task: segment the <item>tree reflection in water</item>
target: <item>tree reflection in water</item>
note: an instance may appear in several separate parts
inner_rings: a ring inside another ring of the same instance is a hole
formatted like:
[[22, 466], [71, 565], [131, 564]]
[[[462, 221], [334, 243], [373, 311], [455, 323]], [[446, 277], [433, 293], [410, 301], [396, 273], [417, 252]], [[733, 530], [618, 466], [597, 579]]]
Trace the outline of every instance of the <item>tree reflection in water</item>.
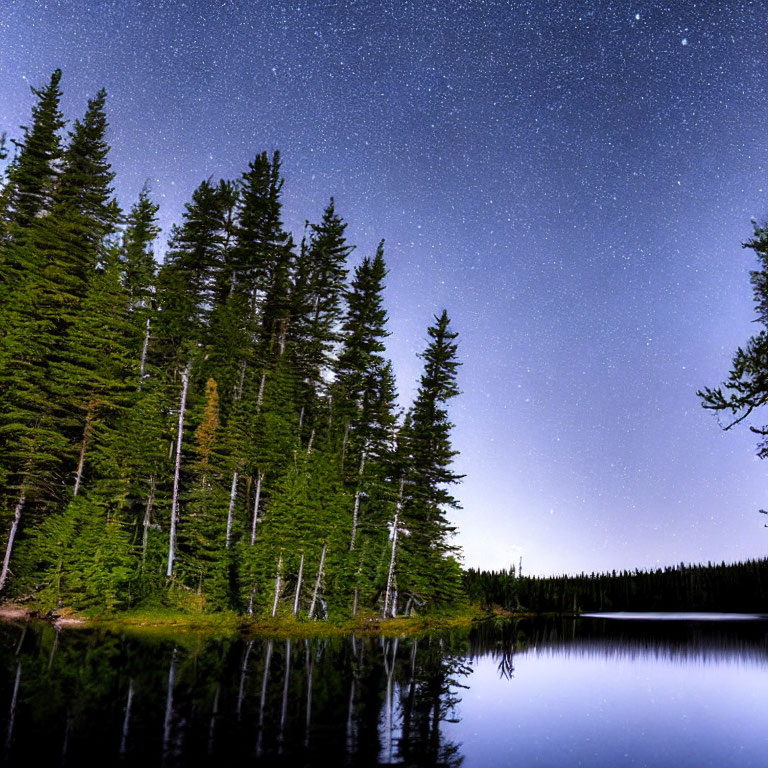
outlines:
[[239, 759], [251, 764], [310, 765], [318, 764], [459, 766], [462, 761], [459, 745], [444, 737], [442, 724], [456, 721], [459, 695], [472, 668], [466, 661], [469, 651], [467, 635], [413, 638], [361, 638], [289, 640], [186, 637], [149, 638], [84, 631], [56, 633], [49, 625], [0, 624], [0, 691], [5, 740], [4, 765], [27, 764], [31, 747], [40, 759], [72, 764], [95, 755], [107, 763], [181, 765], [204, 765]]

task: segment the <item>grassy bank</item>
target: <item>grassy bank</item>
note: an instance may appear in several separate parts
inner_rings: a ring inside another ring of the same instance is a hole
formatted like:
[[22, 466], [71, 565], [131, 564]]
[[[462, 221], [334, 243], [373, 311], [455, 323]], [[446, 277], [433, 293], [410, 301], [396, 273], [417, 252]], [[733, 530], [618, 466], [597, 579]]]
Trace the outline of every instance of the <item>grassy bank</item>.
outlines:
[[48, 620], [63, 628], [99, 629], [117, 632], [163, 635], [197, 633], [215, 636], [248, 635], [282, 638], [300, 638], [348, 635], [352, 633], [382, 635], [418, 635], [437, 631], [471, 627], [473, 623], [487, 618], [488, 614], [475, 606], [457, 608], [455, 611], [429, 615], [386, 619], [371, 613], [333, 621], [311, 621], [287, 615], [270, 618], [255, 618], [230, 612], [212, 613], [181, 611], [161, 608], [136, 610], [119, 613], [86, 615], [63, 609], [44, 616], [28, 610], [24, 606], [6, 604], [0, 607], [0, 618], [13, 620], [34, 619]]

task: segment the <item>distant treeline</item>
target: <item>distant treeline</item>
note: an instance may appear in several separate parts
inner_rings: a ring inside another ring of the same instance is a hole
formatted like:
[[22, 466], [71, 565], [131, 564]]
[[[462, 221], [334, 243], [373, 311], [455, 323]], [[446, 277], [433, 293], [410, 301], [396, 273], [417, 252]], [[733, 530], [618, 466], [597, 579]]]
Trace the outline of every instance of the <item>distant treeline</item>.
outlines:
[[638, 611], [697, 611], [768, 612], [768, 558], [735, 564], [680, 565], [651, 571], [628, 571], [572, 576], [544, 577], [516, 577], [515, 569], [496, 571], [467, 570], [464, 574], [464, 586], [471, 600], [486, 607], [497, 606], [507, 610], [527, 610], [537, 612]]

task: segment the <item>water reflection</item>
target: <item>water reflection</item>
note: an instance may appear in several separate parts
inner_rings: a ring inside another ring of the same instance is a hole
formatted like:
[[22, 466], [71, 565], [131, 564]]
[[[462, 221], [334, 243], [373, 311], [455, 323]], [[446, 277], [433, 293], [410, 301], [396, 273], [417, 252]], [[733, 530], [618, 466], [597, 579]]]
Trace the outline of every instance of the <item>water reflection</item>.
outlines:
[[49, 625], [0, 624], [0, 716], [4, 718], [3, 764], [28, 764], [30, 755], [55, 765], [73, 764], [95, 755], [107, 764], [204, 765], [230, 760], [256, 765], [366, 765], [450, 766], [523, 765], [559, 766], [668, 765], [763, 765], [768, 743], [761, 721], [768, 688], [768, 634], [765, 623], [726, 626], [700, 623], [664, 624], [570, 619], [479, 624], [472, 632], [421, 638], [270, 639], [260, 638], [141, 638], [88, 631], [58, 632]]
[[443, 725], [454, 717], [459, 693], [469, 674], [467, 637], [408, 639], [366, 638], [295, 640], [253, 639], [150, 639], [82, 631], [57, 633], [51, 626], [0, 625], [0, 691], [6, 715], [4, 764], [28, 764], [31, 749], [39, 760], [68, 765], [97, 754], [104, 762], [143, 763], [167, 766], [212, 764], [235, 759], [257, 764], [421, 765], [456, 766], [462, 764], [457, 744], [444, 736]]

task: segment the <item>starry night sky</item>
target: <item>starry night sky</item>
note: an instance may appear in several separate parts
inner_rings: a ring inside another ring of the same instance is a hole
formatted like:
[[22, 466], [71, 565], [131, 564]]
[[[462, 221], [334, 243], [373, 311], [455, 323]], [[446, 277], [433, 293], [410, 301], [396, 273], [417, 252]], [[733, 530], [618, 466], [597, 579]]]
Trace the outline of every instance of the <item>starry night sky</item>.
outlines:
[[461, 340], [460, 398], [454, 401], [456, 469], [467, 476], [457, 492], [464, 508], [454, 514], [468, 567], [507, 568], [522, 555], [524, 573], [554, 573], [740, 559], [768, 554], [768, 533], [757, 510], [768, 505], [768, 465], [755, 458], [755, 438], [746, 427], [722, 433], [714, 416], [700, 407], [695, 391], [725, 378], [734, 350], [756, 331], [748, 273], [754, 262], [739, 245], [751, 235], [750, 218], [768, 219], [768, 4], [761, 2], [495, 2], [491, 0], [283, 2], [232, 0], [4, 0], [0, 14], [0, 128], [17, 137], [34, 101], [28, 86], [45, 84], [55, 67], [63, 68], [64, 113], [71, 120], [82, 115], [88, 97], [106, 86], [116, 193], [127, 209], [148, 178], [167, 232], [195, 187], [206, 177], [236, 178], [258, 151], [279, 149], [283, 157], [285, 221], [299, 235], [305, 219], [317, 221], [332, 194], [360, 259], [386, 238], [391, 345], [403, 405], [414, 395], [431, 315], [446, 307]]

